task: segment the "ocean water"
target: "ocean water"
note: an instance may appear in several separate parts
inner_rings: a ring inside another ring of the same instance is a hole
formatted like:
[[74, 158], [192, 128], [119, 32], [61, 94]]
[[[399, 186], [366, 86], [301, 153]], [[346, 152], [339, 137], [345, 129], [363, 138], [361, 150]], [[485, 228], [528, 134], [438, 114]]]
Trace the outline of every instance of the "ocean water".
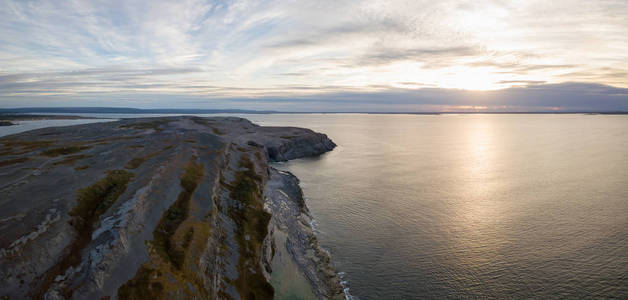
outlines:
[[312, 114], [308, 115], [240, 115], [262, 125], [299, 126], [325, 133], [339, 145], [335, 150], [316, 158], [295, 160], [275, 166], [292, 172], [299, 178], [322, 245], [330, 252], [352, 296], [361, 299], [488, 298], [512, 299], [531, 298], [628, 298], [628, 116], [606, 115], [402, 115]]
[[83, 124], [102, 122], [116, 121], [118, 119], [78, 119], [76, 120], [39, 120], [17, 121], [12, 122], [16, 125], [8, 126], [0, 126], [0, 137], [10, 135], [41, 128], [67, 126]]
[[350, 293], [360, 299], [476, 298], [628, 298], [628, 116], [594, 115], [253, 115], [247, 117], [261, 124], [301, 126], [328, 134], [339, 145], [335, 150], [318, 158], [296, 160], [278, 166], [300, 178], [308, 206], [315, 218], [321, 243], [331, 252], [339, 270], [344, 272]]

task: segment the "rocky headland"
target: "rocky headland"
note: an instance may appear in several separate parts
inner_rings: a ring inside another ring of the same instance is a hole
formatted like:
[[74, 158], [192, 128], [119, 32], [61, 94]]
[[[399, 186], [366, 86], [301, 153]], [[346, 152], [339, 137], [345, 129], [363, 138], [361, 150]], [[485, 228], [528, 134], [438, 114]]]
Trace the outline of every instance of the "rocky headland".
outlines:
[[278, 251], [286, 251], [310, 285], [312, 294], [319, 299], [343, 299], [344, 295], [328, 254], [320, 248], [310, 225], [311, 221], [297, 178], [289, 173], [276, 170], [268, 163], [322, 154], [336, 147], [327, 136], [307, 129], [286, 127], [262, 127], [240, 118], [169, 117], [165, 118], [124, 119], [120, 121], [34, 130], [0, 139], [0, 266], [0, 297], [12, 299], [271, 299], [276, 295], [271, 280], [273, 273], [273, 258]]

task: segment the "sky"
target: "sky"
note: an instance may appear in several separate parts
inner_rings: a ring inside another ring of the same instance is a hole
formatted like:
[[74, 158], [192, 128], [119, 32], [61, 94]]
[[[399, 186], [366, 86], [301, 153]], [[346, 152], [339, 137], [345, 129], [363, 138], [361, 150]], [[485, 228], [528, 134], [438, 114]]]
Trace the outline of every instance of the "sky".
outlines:
[[628, 1], [622, 0], [428, 1], [417, 0], [355, 1], [336, 0], [332, 1], [202, 1], [190, 0], [168, 1], [56, 1], [0, 0], [0, 107], [75, 106], [106, 106], [148, 108], [227, 108], [290, 111], [593, 111], [628, 110]]

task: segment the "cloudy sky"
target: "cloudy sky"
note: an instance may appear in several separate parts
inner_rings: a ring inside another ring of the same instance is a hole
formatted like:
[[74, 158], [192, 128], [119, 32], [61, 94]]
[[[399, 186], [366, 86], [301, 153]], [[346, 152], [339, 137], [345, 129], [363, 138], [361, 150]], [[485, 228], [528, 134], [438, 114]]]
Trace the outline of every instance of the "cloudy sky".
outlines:
[[628, 110], [628, 1], [620, 0], [432, 1], [409, 0], [363, 1], [201, 1], [191, 0], [169, 1], [0, 1], [0, 107], [55, 106], [102, 106], [192, 108], [234, 108], [297, 111], [365, 111], [548, 110]]

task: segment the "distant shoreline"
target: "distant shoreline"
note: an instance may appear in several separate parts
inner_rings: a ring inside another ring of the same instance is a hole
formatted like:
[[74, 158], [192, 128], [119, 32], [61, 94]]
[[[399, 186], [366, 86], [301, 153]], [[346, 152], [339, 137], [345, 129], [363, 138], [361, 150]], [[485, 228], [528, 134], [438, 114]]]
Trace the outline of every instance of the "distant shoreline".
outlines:
[[7, 121], [21, 121], [44, 120], [64, 120], [87, 119], [97, 119], [94, 117], [89, 117], [69, 115], [50, 115], [42, 114], [44, 115], [26, 114], [0, 114], [0, 120]]
[[[17, 116], [22, 117], [32, 114], [49, 114], [68, 113], [79, 114], [83, 113], [104, 114], [219, 114], [224, 113], [235, 114], [397, 114], [420, 115], [462, 114], [589, 114], [612, 115], [627, 115], [628, 111], [524, 111], [520, 112], [514, 111], [457, 111], [435, 112], [400, 112], [396, 111], [380, 112], [358, 111], [312, 111], [308, 112], [298, 111], [276, 111], [266, 110], [262, 111], [254, 110], [228, 109], [173, 109], [169, 108], [163, 109], [146, 109], [115, 107], [34, 107], [30, 108], [8, 108], [0, 109], [0, 120], [10, 120], [9, 118]], [[55, 115], [54, 119], [71, 119], [72, 116]], [[44, 115], [40, 119], [51, 119], [49, 115]], [[76, 118], [89, 118], [76, 116]]]
[[26, 114], [22, 113], [16, 114], [11, 113], [11, 114], [0, 113], [0, 126], [11, 126], [20, 125], [15, 121], [28, 121], [51, 120], [68, 120], [91, 119], [102, 119], [104, 118], [86, 117], [82, 116], [64, 115], [48, 115], [44, 114], [42, 115], [30, 114]]

